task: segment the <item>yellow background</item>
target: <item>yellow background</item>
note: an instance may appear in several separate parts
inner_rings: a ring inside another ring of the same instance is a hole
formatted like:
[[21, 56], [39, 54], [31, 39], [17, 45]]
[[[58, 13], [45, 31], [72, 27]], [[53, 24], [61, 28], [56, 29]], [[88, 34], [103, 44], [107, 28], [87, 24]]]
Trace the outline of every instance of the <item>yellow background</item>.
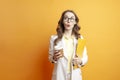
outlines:
[[80, 32], [85, 37], [87, 41], [87, 47], [89, 59], [88, 64], [84, 67], [82, 68], [83, 76], [83, 80], [120, 80], [120, 25], [120, 1], [118, 0], [7, 0], [1, 0], [0, 3], [0, 80], [50, 80], [52, 72], [53, 65], [48, 61], [48, 48], [50, 35], [55, 34], [55, 31], [57, 24], [62, 12], [67, 9], [71, 9], [75, 11], [80, 19], [80, 24], [82, 28]]

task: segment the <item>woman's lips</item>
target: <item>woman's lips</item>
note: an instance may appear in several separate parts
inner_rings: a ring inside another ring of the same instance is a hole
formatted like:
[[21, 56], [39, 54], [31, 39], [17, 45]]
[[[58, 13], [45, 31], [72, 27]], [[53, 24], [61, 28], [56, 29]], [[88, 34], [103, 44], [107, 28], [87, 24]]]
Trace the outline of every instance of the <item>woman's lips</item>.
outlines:
[[70, 24], [66, 24], [67, 27], [70, 27]]

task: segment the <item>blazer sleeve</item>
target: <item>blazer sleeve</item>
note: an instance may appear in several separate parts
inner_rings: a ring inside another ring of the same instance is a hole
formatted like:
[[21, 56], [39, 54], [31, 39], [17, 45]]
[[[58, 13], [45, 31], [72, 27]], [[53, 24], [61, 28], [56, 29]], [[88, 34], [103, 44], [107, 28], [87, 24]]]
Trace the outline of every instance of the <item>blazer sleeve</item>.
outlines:
[[[85, 45], [83, 52], [82, 59], [81, 57], [82, 62], [81, 66], [83, 66], [88, 62], [88, 58], [87, 49]], [[83, 36], [80, 37], [83, 39]]]
[[48, 57], [50, 62], [53, 63], [57, 63], [57, 61], [53, 60], [54, 50], [54, 44], [55, 36], [53, 34], [50, 38], [49, 45], [49, 53]]

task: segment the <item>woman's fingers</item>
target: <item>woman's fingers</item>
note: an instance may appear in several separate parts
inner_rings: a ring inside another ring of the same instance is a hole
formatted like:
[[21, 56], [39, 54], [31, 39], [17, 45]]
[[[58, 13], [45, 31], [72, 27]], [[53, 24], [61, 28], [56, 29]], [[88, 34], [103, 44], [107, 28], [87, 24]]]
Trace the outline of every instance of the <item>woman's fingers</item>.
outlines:
[[73, 65], [76, 65], [76, 59], [73, 59], [72, 61]]
[[64, 55], [60, 52], [59, 51], [56, 55], [58, 59], [59, 58], [63, 56]]
[[63, 57], [63, 53], [62, 55], [61, 51], [55, 51], [54, 55], [54, 59], [58, 60], [60, 57]]
[[81, 63], [81, 59], [78, 57], [73, 58], [73, 61], [72, 61], [74, 65], [79, 65], [77, 64]]

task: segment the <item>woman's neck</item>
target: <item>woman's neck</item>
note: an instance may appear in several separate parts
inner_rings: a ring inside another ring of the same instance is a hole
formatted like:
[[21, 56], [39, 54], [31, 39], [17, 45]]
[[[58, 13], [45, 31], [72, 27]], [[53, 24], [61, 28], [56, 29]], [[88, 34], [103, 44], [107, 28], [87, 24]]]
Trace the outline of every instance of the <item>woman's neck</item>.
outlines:
[[65, 30], [64, 35], [68, 37], [72, 36], [72, 30]]

